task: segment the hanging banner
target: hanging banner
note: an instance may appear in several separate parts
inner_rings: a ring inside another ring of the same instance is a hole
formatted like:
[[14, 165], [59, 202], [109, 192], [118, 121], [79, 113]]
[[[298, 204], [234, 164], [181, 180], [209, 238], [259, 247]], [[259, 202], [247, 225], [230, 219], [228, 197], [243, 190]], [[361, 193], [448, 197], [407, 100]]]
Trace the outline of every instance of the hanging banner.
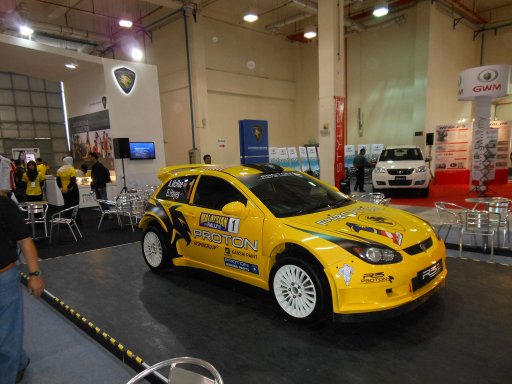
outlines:
[[345, 123], [344, 125], [345, 115], [344, 113], [345, 109], [345, 98], [341, 96], [334, 96], [335, 108], [336, 135], [335, 138], [335, 162], [334, 166], [335, 172], [335, 185], [339, 187], [341, 180], [345, 179], [345, 165], [344, 156], [345, 134]]

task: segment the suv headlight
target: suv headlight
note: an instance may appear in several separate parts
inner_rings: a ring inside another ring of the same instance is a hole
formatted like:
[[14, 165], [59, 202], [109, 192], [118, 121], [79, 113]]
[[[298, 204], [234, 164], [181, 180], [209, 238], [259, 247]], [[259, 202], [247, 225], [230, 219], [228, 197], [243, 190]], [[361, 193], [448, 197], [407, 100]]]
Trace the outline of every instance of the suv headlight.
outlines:
[[416, 172], [420, 173], [427, 172], [427, 166], [423, 165], [424, 166], [421, 166], [415, 169], [415, 173]]
[[375, 169], [374, 169], [376, 173], [385, 173], [387, 172], [386, 168], [378, 166], [379, 167], [375, 167]]
[[402, 255], [394, 250], [385, 246], [376, 244], [372, 244], [354, 243], [350, 242], [349, 244], [340, 244], [342, 247], [352, 254], [358, 257], [364, 261], [370, 264], [389, 264], [398, 263], [402, 261]]

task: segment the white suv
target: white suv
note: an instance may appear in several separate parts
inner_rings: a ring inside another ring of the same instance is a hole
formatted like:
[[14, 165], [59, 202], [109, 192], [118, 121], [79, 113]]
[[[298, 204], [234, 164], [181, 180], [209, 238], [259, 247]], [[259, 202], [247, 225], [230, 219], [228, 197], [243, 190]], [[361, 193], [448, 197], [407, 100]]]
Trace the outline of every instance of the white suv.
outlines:
[[372, 174], [373, 192], [380, 192], [385, 189], [417, 189], [423, 197], [429, 196], [429, 185], [431, 177], [429, 167], [427, 162], [431, 159], [425, 159], [419, 147], [403, 145], [401, 146], [387, 146], [382, 152]]

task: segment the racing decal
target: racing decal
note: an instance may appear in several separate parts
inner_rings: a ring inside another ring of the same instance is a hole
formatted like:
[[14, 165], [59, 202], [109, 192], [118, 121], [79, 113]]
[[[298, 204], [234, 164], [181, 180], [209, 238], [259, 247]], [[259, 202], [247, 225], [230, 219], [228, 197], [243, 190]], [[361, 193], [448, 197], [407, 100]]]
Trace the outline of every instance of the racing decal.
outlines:
[[357, 239], [357, 241], [363, 242], [368, 244], [373, 243], [367, 239], [360, 236], [351, 236], [351, 238], [333, 236], [318, 232], [311, 231], [299, 228], [291, 225], [286, 225], [291, 228], [304, 232], [325, 240], [336, 244], [341, 246], [345, 243], [349, 242], [349, 243], [354, 241], [354, 239]]
[[383, 230], [376, 228], [364, 226], [361, 226], [355, 223], [347, 223], [346, 225], [350, 228], [357, 233], [361, 231], [364, 231], [377, 234], [383, 236], [387, 237], [393, 241], [393, 243], [398, 244], [396, 245], [401, 245], [403, 238], [403, 234], [402, 234], [398, 232], [391, 232]]
[[350, 284], [351, 278], [354, 271], [354, 268], [345, 263], [338, 271], [338, 275], [342, 277], [344, 279], [346, 286], [349, 286]]
[[249, 239], [231, 235], [225, 234], [221, 234], [204, 230], [195, 229], [193, 234], [194, 238], [199, 238], [199, 239], [217, 244], [221, 244], [234, 247], [235, 248], [244, 249], [246, 250], [251, 249], [256, 253], [258, 249], [258, 241], [251, 242]]
[[367, 273], [363, 274], [361, 281], [362, 284], [367, 284], [376, 283], [387, 282], [392, 283], [394, 279], [394, 277], [390, 275], [386, 276], [384, 272], [378, 272], [374, 273]]
[[204, 248], [211, 250], [216, 250], [219, 246], [215, 244], [210, 244], [197, 241], [195, 241], [193, 242], [194, 246], [196, 246]]
[[254, 259], [257, 259], [257, 254], [254, 254], [252, 253], [239, 250], [238, 249], [232, 250], [231, 249], [226, 247], [224, 253], [227, 256], [233, 255], [234, 256], [246, 257]]
[[156, 204], [149, 209], [153, 213], [157, 215], [164, 223], [170, 232], [170, 236], [171, 238], [170, 242], [173, 247], [179, 239], [184, 239], [189, 246], [191, 239], [191, 232], [185, 219], [182, 213], [178, 209], [182, 205], [176, 205], [172, 206], [169, 210], [169, 217], [166, 213], [165, 209], [160, 202], [156, 201]]
[[258, 267], [257, 265], [225, 257], [224, 260], [225, 266], [228, 267], [237, 269], [241, 270], [255, 274], [259, 274]]
[[167, 187], [167, 189], [165, 195], [166, 198], [172, 200], [183, 200], [185, 197], [185, 191], [184, 187], [186, 183], [182, 180], [178, 179], [172, 179], [168, 182]]
[[366, 210], [366, 211], [375, 209], [376, 210], [381, 208], [378, 208], [358, 207], [358, 208], [348, 211], [342, 212], [337, 214], [331, 215], [330, 214], [326, 217], [320, 220], [316, 221], [316, 223], [322, 225], [326, 225], [330, 223], [330, 222], [343, 220], [349, 217], [356, 217], [358, 213], [362, 210]]
[[200, 226], [236, 234], [239, 230], [240, 220], [239, 218], [234, 218], [212, 214], [203, 212], [200, 216], [199, 223]]
[[369, 214], [361, 214], [358, 216], [358, 220], [366, 223], [373, 224], [379, 224], [379, 225], [392, 227], [394, 230], [399, 231], [405, 231], [405, 228], [399, 224], [394, 220], [388, 217], [384, 216]]
[[270, 178], [289, 177], [294, 176], [294, 177], [298, 175], [300, 176], [301, 175], [296, 173], [290, 172], [284, 172], [282, 173], [274, 173], [262, 174], [259, 176], [259, 180], [270, 179]]

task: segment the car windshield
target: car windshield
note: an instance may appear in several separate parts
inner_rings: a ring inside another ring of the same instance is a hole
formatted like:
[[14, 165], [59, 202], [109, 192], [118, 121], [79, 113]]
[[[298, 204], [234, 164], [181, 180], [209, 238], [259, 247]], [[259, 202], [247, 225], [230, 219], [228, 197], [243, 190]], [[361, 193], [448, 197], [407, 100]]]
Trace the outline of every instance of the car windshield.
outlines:
[[240, 181], [245, 184], [268, 209], [277, 217], [287, 217], [307, 214], [339, 207], [352, 201], [339, 192], [328, 188], [323, 185], [315, 178], [295, 172], [283, 172], [281, 173], [272, 173], [246, 176], [240, 178]]
[[396, 148], [394, 149], [385, 149], [381, 154], [379, 161], [398, 161], [419, 160], [423, 160], [422, 154], [419, 148]]

